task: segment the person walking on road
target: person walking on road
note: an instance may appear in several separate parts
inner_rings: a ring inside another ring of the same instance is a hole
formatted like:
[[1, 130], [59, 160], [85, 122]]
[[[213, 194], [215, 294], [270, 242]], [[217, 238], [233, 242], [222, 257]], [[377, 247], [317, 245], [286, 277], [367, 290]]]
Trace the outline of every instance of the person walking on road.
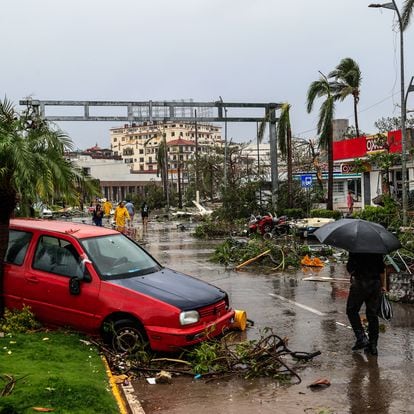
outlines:
[[[356, 341], [352, 349], [354, 351], [363, 349], [371, 355], [378, 355], [377, 345], [379, 333], [379, 323], [377, 313], [380, 304], [381, 292], [386, 290], [385, 266], [382, 254], [364, 253], [349, 253], [349, 258], [346, 267], [351, 276], [351, 285], [346, 307], [346, 312], [352, 328], [356, 337]], [[362, 325], [359, 312], [364, 302], [366, 309], [366, 315], [368, 322], [368, 338], [366, 337], [364, 329]]]
[[110, 214], [113, 207], [111, 202], [105, 199], [103, 206], [103, 209], [104, 215], [107, 219], [108, 224], [110, 219]]
[[141, 207], [141, 214], [143, 226], [143, 232], [147, 232], [147, 226], [149, 215], [149, 208], [146, 202], [147, 201], [144, 201]]
[[132, 226], [133, 219], [135, 214], [135, 207], [131, 200], [127, 200], [127, 204], [126, 202], [125, 207], [128, 211], [130, 218], [130, 222]]
[[127, 222], [128, 220], [129, 222], [130, 218], [128, 211], [125, 207], [123, 202], [121, 201], [115, 210], [115, 214], [114, 216], [116, 227], [117, 230], [123, 233], [125, 232]]

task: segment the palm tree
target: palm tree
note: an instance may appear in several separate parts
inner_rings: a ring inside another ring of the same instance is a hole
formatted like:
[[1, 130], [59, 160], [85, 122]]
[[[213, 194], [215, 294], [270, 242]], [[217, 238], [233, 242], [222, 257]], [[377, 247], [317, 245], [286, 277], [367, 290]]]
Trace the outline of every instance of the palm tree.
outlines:
[[[277, 130], [277, 138], [279, 145], [279, 150], [282, 156], [287, 158], [287, 171], [288, 175], [287, 179], [288, 197], [288, 201], [289, 207], [292, 207], [292, 182], [293, 178], [292, 169], [292, 137], [290, 119], [290, 110], [291, 106], [288, 102], [281, 105], [281, 112], [279, 118]], [[257, 136], [258, 143], [262, 142], [267, 122], [269, 122], [270, 118], [269, 113], [260, 123]]]
[[281, 109], [281, 113], [279, 119], [277, 132], [277, 136], [279, 144], [279, 148], [282, 156], [286, 157], [287, 161], [287, 178], [288, 200], [288, 207], [291, 208], [293, 207], [292, 184], [293, 177], [292, 170], [292, 137], [290, 119], [290, 111], [291, 105], [287, 103], [283, 103]]
[[12, 104], [6, 98], [0, 105], [0, 243], [0, 317], [4, 312], [3, 285], [3, 259], [7, 250], [9, 237], [9, 224], [16, 207], [20, 203], [41, 198], [45, 200], [56, 194], [71, 194], [74, 187], [74, 179], [76, 175], [70, 162], [65, 159], [64, 154], [65, 150], [71, 148], [72, 141], [58, 130], [53, 129], [29, 107], [21, 116], [16, 113]]
[[162, 135], [162, 139], [159, 144], [157, 151], [157, 176], [160, 171], [161, 175], [161, 180], [163, 184], [164, 194], [165, 199], [167, 208], [168, 211], [169, 207], [169, 193], [168, 170], [168, 148], [166, 140], [166, 133], [164, 132], [160, 135]]
[[410, 19], [413, 13], [414, 9], [414, 0], [405, 0], [403, 7], [402, 14], [402, 27], [404, 31], [408, 26], [410, 22]]
[[337, 96], [337, 99], [342, 101], [347, 97], [351, 95], [353, 96], [354, 104], [354, 113], [356, 136], [359, 137], [358, 114], [357, 110], [359, 99], [361, 80], [362, 80], [361, 73], [359, 66], [353, 59], [348, 57], [341, 60], [334, 70], [327, 76], [335, 80], [331, 86]]
[[332, 85], [326, 76], [320, 72], [321, 76], [319, 80], [312, 82], [308, 90], [307, 97], [307, 110], [309, 114], [312, 110], [316, 98], [325, 98], [320, 108], [318, 124], [317, 125], [317, 132], [320, 136], [319, 144], [321, 148], [327, 151], [328, 157], [328, 182], [327, 205], [327, 209], [332, 210], [333, 208], [333, 133], [332, 122], [335, 110], [335, 100], [337, 99], [332, 89]]

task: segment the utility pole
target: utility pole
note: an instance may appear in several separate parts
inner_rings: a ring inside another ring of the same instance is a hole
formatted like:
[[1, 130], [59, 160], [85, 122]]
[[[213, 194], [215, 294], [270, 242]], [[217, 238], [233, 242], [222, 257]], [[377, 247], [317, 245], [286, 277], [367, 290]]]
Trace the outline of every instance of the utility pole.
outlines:
[[200, 190], [199, 189], [199, 183], [198, 164], [198, 135], [197, 116], [197, 111], [195, 108], [194, 112], [195, 124], [195, 177], [196, 191]]

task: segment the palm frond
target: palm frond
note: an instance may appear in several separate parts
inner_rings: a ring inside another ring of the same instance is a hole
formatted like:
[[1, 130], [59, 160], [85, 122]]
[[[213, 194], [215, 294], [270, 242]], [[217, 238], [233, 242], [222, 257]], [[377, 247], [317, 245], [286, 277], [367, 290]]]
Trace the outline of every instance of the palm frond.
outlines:
[[279, 118], [278, 126], [277, 131], [277, 135], [279, 146], [280, 151], [283, 156], [285, 156], [287, 152], [287, 144], [288, 132], [291, 128], [290, 121], [290, 111], [291, 105], [287, 103], [283, 103], [281, 108], [281, 112]]
[[261, 143], [262, 143], [264, 136], [266, 128], [267, 122], [269, 122], [270, 118], [269, 113], [267, 113], [261, 122], [260, 121], [259, 128], [257, 134], [258, 142]]
[[403, 5], [401, 20], [402, 20], [402, 27], [404, 31], [408, 26], [410, 22], [414, 9], [414, 0], [406, 0]]

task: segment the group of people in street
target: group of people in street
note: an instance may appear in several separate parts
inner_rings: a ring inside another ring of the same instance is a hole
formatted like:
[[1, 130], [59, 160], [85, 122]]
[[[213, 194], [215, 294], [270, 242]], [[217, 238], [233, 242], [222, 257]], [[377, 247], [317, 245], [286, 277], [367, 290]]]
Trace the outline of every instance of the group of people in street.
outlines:
[[[132, 226], [135, 214], [135, 206], [131, 200], [127, 200], [126, 202], [120, 201], [116, 208], [114, 214], [114, 221], [117, 230], [124, 233], [126, 231], [127, 225]], [[105, 199], [102, 207], [98, 202], [93, 211], [92, 221], [97, 226], [102, 226], [104, 217], [106, 218], [109, 224], [111, 213], [113, 206], [111, 202]], [[144, 201], [141, 207], [141, 214], [143, 229], [145, 233], [147, 230], [149, 214], [149, 207], [146, 201]]]

